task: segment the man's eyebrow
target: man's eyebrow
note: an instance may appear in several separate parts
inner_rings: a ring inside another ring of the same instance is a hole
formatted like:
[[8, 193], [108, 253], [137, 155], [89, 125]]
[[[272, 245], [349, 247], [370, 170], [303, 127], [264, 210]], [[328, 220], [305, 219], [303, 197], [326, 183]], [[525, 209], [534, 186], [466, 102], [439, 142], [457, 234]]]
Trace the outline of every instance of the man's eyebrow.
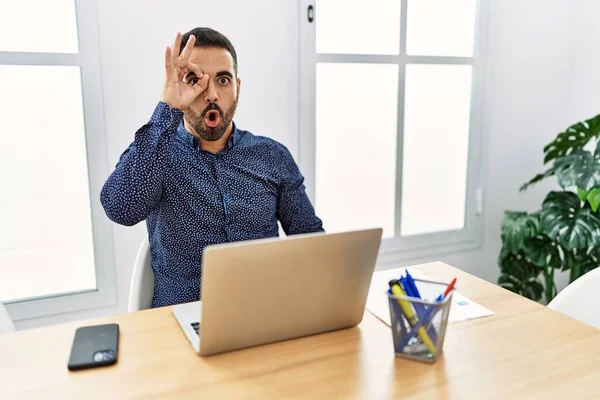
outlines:
[[230, 72], [226, 70], [222, 71], [221, 71], [216, 74], [216, 77], [227, 76], [233, 79], [233, 74]]

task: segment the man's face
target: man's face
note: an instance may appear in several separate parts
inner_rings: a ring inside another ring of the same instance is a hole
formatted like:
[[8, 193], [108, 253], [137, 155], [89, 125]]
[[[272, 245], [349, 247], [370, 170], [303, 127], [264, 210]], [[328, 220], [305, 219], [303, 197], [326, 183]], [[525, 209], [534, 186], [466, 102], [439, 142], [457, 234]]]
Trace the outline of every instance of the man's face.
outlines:
[[[221, 138], [231, 124], [235, 113], [239, 96], [240, 79], [235, 76], [233, 59], [231, 55], [225, 48], [205, 47], [194, 47], [188, 62], [198, 65], [203, 73], [209, 75], [208, 88], [202, 93], [196, 99], [184, 113], [186, 121], [199, 137], [208, 141], [215, 141]], [[184, 80], [189, 81], [190, 77], [186, 76]]]

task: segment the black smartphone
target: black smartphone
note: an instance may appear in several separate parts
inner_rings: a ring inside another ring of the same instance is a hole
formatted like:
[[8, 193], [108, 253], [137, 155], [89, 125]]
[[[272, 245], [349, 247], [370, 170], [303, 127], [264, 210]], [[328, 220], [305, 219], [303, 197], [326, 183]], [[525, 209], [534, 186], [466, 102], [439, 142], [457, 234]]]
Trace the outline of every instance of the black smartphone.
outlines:
[[108, 324], [102, 325], [81, 327], [76, 330], [72, 346], [68, 364], [68, 369], [72, 371], [111, 365], [116, 364], [118, 356], [119, 328], [119, 324]]

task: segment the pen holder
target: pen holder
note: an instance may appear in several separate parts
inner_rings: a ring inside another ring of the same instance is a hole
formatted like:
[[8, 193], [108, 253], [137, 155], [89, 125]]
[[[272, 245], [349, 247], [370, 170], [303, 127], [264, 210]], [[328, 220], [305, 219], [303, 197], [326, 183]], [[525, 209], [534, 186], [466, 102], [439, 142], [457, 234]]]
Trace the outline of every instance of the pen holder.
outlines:
[[[435, 362], [442, 352], [444, 339], [449, 315], [453, 290], [444, 299], [438, 302], [407, 296], [398, 296], [388, 293], [394, 349], [396, 356], [431, 363]], [[416, 283], [424, 284], [439, 287], [443, 291], [447, 284], [439, 282], [426, 281], [415, 279]]]

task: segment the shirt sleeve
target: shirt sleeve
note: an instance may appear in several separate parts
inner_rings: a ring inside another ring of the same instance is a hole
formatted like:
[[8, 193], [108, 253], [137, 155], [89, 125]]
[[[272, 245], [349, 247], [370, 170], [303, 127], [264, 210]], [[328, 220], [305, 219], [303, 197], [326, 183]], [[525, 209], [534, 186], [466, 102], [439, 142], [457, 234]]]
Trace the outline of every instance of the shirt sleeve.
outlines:
[[323, 232], [322, 221], [316, 216], [315, 211], [305, 191], [304, 178], [301, 173], [291, 154], [285, 146], [281, 145], [282, 152], [282, 158], [280, 166], [280, 177], [277, 210], [277, 215], [286, 234], [290, 235], [306, 233]]
[[101, 202], [108, 217], [113, 221], [120, 224], [129, 226], [134, 225], [145, 219], [161, 198], [163, 181], [168, 164], [170, 160], [172, 140], [183, 117], [183, 113], [177, 109], [171, 109], [166, 103], [160, 102], [157, 106], [149, 122], [142, 127], [136, 132], [133, 143], [123, 152], [116, 167], [103, 186], [100, 197]]

